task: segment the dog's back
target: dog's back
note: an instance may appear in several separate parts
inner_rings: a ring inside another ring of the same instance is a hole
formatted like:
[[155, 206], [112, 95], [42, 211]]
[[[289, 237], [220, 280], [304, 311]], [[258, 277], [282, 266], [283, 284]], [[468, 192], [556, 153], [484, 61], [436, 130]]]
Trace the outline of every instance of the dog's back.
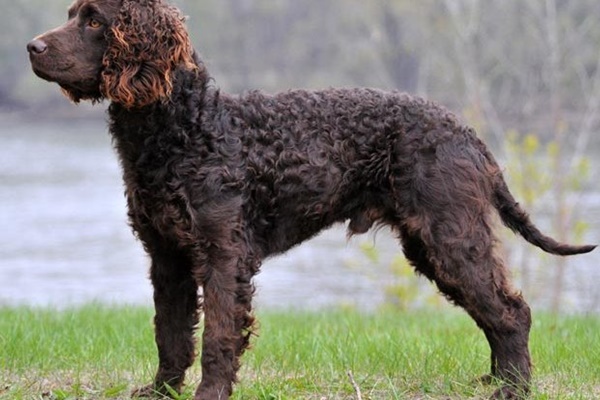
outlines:
[[273, 95], [251, 92], [243, 96], [219, 95], [218, 107], [214, 108], [213, 117], [203, 119], [214, 125], [204, 128], [208, 130], [216, 129], [214, 149], [223, 159], [220, 165], [229, 165], [232, 174], [244, 179], [244, 196], [250, 199], [246, 212], [257, 242], [261, 243], [265, 254], [279, 253], [312, 236], [335, 222], [350, 220], [350, 233], [363, 233], [376, 222], [386, 217], [395, 218], [395, 202], [391, 191], [392, 173], [407, 174], [391, 165], [398, 157], [406, 159], [411, 154], [435, 145], [446, 136], [459, 131], [460, 125], [454, 115], [434, 103], [402, 93], [367, 89], [329, 89], [320, 91], [294, 90]]

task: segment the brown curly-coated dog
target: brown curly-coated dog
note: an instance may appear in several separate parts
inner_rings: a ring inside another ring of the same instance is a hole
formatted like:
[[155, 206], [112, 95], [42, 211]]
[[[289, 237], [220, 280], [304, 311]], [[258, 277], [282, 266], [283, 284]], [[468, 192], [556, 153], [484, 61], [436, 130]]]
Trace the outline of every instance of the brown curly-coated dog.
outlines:
[[[68, 22], [40, 36], [27, 45], [34, 72], [42, 78], [58, 83], [73, 101], [110, 99], [110, 127], [123, 169], [131, 224], [151, 258], [151, 279], [154, 286], [156, 340], [160, 364], [153, 384], [136, 392], [138, 397], [167, 392], [166, 384], [178, 390], [195, 356], [194, 330], [199, 321], [200, 305], [205, 313], [202, 343], [202, 378], [195, 399], [224, 399], [230, 397], [241, 355], [248, 346], [254, 322], [251, 301], [254, 290], [252, 280], [264, 258], [289, 249], [335, 223], [349, 220], [349, 234], [366, 232], [375, 224], [389, 225], [400, 238], [404, 252], [417, 271], [433, 281], [449, 300], [465, 309], [484, 332], [491, 348], [491, 375], [506, 381], [493, 398], [523, 398], [528, 393], [531, 369], [527, 340], [531, 323], [530, 310], [520, 294], [511, 288], [502, 260], [495, 254], [491, 215], [495, 210], [508, 227], [548, 253], [567, 255], [591, 251], [593, 246], [577, 247], [559, 243], [541, 234], [510, 194], [496, 161], [471, 129], [458, 122], [454, 115], [437, 105], [399, 92], [362, 89], [295, 90], [273, 95], [256, 92], [232, 97], [211, 86], [207, 71], [192, 48], [179, 11], [160, 0], [77, 0], [69, 10]], [[203, 303], [198, 302], [198, 287], [202, 287]]]

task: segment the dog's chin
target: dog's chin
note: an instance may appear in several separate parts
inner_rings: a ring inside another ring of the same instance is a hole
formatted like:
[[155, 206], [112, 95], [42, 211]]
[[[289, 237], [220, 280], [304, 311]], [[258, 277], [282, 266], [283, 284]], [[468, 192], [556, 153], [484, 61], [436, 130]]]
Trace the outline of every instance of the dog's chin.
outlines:
[[88, 100], [94, 103], [101, 101], [103, 97], [99, 89], [99, 84], [95, 80], [91, 80], [91, 81], [75, 83], [65, 83], [57, 82], [61, 88], [64, 95], [69, 98], [72, 102], [78, 103], [83, 100]]

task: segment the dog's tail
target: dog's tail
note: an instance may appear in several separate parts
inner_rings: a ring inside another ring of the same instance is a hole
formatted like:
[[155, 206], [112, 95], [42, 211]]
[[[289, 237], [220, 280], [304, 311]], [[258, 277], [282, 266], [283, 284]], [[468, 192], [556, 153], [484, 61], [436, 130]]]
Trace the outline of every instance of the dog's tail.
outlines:
[[557, 255], [572, 255], [590, 252], [597, 247], [594, 245], [586, 245], [578, 246], [561, 243], [541, 233], [538, 228], [534, 225], [529, 216], [515, 200], [509, 190], [503, 178], [501, 172], [495, 175], [493, 203], [499, 214], [504, 224], [513, 231], [520, 234], [525, 240], [534, 245], [549, 253]]

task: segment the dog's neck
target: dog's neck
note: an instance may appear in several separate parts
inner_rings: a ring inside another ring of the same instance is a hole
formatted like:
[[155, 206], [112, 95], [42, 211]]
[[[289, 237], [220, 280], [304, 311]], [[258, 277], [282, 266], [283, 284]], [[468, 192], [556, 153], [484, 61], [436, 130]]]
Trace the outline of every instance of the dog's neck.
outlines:
[[208, 74], [202, 69], [198, 71], [191, 71], [179, 68], [173, 72], [172, 80], [173, 86], [169, 99], [161, 100], [143, 107], [128, 108], [117, 102], [112, 102], [108, 109], [108, 113], [110, 121], [110, 132], [116, 140], [135, 140], [139, 135], [141, 140], [145, 140], [150, 136], [168, 134], [178, 130], [173, 127], [189, 128], [197, 125], [202, 110], [209, 79]]
[[204, 68], [194, 71], [178, 68], [173, 73], [173, 89], [169, 99], [138, 108], [127, 108], [116, 102], [111, 103], [108, 109], [109, 121], [109, 129], [124, 167], [131, 163], [138, 163], [145, 154], [159, 155], [159, 149], [165, 150], [170, 147], [182, 145], [189, 140], [191, 135], [200, 128], [203, 111], [207, 108], [205, 102], [212, 97], [205, 94], [212, 89], [208, 86], [209, 77]]

